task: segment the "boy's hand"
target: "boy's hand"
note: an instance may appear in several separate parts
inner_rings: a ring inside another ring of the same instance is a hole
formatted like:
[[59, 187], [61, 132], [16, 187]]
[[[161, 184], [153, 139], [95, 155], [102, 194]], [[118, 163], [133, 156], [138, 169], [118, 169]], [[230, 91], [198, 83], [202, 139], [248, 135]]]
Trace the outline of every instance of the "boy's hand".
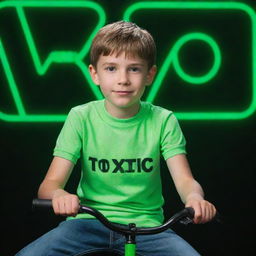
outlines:
[[52, 198], [52, 203], [55, 214], [59, 215], [70, 216], [76, 216], [78, 212], [79, 208], [79, 199], [76, 194], [71, 194], [62, 189], [59, 189], [55, 191]]
[[196, 224], [202, 224], [210, 221], [215, 217], [216, 213], [216, 209], [214, 205], [207, 201], [202, 198], [193, 198], [193, 197], [189, 199], [186, 204], [186, 207], [191, 207], [194, 209], [195, 213], [193, 221]]

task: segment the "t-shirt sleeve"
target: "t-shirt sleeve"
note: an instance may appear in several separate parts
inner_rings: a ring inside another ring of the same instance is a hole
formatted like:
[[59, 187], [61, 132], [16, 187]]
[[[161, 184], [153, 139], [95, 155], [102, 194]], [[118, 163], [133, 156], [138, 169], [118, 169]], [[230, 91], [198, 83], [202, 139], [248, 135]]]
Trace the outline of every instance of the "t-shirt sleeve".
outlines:
[[69, 113], [62, 129], [57, 139], [56, 145], [54, 149], [53, 155], [56, 156], [64, 158], [74, 163], [75, 164], [80, 156], [81, 146], [82, 146], [81, 137], [81, 127], [82, 123], [78, 114], [73, 108]]
[[174, 114], [171, 113], [167, 118], [163, 125], [162, 129], [161, 140], [161, 151], [164, 158], [166, 160], [178, 154], [186, 154], [186, 150], [185, 148], [186, 142], [179, 124]]

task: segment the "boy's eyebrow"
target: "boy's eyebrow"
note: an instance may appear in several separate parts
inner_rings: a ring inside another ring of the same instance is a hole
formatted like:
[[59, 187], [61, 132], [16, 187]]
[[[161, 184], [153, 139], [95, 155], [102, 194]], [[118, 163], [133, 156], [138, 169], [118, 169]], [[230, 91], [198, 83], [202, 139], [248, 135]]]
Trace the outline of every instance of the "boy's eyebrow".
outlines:
[[[103, 66], [108, 65], [118, 65], [118, 63], [112, 62], [105, 62], [101, 65]], [[127, 66], [144, 66], [146, 65], [142, 63], [138, 63], [134, 62], [136, 63], [132, 63]]]
[[145, 64], [141, 63], [133, 63], [129, 64], [129, 66], [145, 66]]
[[116, 65], [118, 63], [112, 62], [105, 62], [101, 65], [103, 66], [108, 65]]

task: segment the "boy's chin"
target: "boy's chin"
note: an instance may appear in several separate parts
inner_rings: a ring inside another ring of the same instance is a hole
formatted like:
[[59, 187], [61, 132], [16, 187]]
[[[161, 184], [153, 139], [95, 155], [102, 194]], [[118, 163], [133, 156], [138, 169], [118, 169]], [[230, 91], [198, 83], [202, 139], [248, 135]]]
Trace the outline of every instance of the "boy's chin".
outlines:
[[107, 103], [109, 107], [113, 107], [117, 109], [124, 110], [132, 109], [136, 108], [140, 105], [140, 101], [133, 101], [122, 99], [123, 100], [113, 101], [109, 101], [107, 99], [108, 103]]
[[140, 104], [138, 100], [138, 102], [124, 101], [120, 101], [116, 103], [115, 106], [121, 109], [127, 109], [136, 107]]

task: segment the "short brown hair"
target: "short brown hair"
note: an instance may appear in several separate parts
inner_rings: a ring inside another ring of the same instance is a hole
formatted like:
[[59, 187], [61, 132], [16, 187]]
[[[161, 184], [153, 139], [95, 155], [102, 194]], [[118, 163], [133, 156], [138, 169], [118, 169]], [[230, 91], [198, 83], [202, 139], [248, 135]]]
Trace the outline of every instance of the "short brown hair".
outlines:
[[130, 22], [122, 21], [117, 21], [119, 22], [112, 23], [105, 26], [100, 29], [94, 38], [91, 46], [90, 55], [90, 61], [92, 65], [96, 68], [97, 63], [100, 56], [101, 55], [107, 56], [116, 53], [118, 57], [118, 55], [123, 52], [128, 55], [133, 56], [137, 56], [147, 61], [149, 70], [155, 63], [156, 55], [156, 48], [154, 40], [150, 33], [146, 30], [141, 28], [134, 23]]

